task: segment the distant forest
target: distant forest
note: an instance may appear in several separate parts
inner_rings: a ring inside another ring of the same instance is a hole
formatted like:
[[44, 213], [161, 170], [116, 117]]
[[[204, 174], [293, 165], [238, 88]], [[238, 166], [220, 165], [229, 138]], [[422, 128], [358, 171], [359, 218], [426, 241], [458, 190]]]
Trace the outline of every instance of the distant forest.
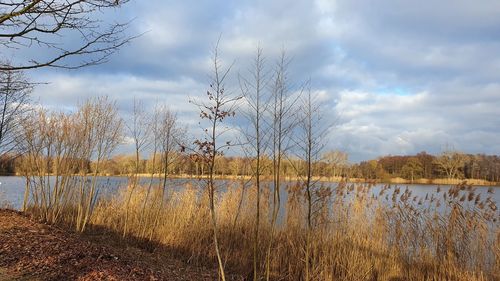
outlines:
[[387, 156], [381, 157], [375, 160], [366, 161], [350, 166], [353, 176], [370, 179], [382, 179], [400, 177], [408, 180], [423, 178], [429, 179], [444, 178], [469, 179], [480, 179], [495, 182], [500, 182], [500, 156], [496, 155], [475, 154], [475, 155], [449, 151], [436, 156], [425, 152], [421, 152], [415, 155], [403, 156]]
[[[445, 152], [439, 155], [432, 155], [425, 152], [421, 152], [415, 155], [391, 155], [380, 157], [376, 159], [353, 164], [348, 163], [348, 156], [345, 152], [333, 151], [324, 154], [322, 158], [314, 163], [314, 175], [329, 178], [357, 178], [371, 180], [388, 180], [392, 178], [402, 178], [407, 180], [447, 178], [452, 179], [479, 179], [494, 182], [500, 182], [500, 156], [496, 155], [473, 154], [466, 154], [454, 151]], [[251, 176], [252, 159], [246, 157], [230, 156], [221, 156], [216, 159], [215, 174], [219, 176]], [[170, 167], [169, 174], [180, 176], [191, 176], [207, 175], [207, 170], [203, 164], [193, 159], [190, 155], [179, 152], [174, 163]], [[113, 157], [105, 162], [101, 167], [99, 173], [107, 175], [126, 175], [135, 173], [135, 156], [121, 154]], [[23, 164], [22, 157], [14, 159], [5, 155], [0, 161], [0, 173], [5, 174], [23, 174]], [[299, 159], [290, 158], [283, 163], [284, 176], [297, 177], [297, 170], [301, 174], [305, 174], [305, 162]], [[139, 174], [160, 174], [160, 164], [153, 165], [153, 158], [159, 163], [160, 157], [151, 157], [147, 159], [141, 159], [139, 165]], [[272, 159], [263, 158], [264, 168], [263, 175], [272, 175]], [[86, 163], [87, 172], [93, 172], [93, 163]]]

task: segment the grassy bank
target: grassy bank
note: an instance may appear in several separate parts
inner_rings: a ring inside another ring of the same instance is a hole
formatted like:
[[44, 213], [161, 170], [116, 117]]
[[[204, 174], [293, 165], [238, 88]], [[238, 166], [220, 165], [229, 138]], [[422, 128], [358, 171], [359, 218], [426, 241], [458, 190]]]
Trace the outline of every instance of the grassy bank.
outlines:
[[[313, 226], [309, 234], [306, 225], [306, 203], [300, 185], [288, 185], [288, 201], [273, 239], [271, 237], [269, 187], [262, 194], [260, 230], [258, 239], [259, 271], [263, 274], [265, 267], [264, 255], [269, 244], [271, 248], [270, 268], [272, 280], [303, 280], [307, 265], [312, 280], [498, 280], [500, 276], [500, 231], [496, 206], [491, 200], [475, 194], [472, 186], [458, 185], [445, 193], [441, 191], [430, 197], [418, 198], [409, 191], [387, 186], [375, 197], [371, 195], [370, 187], [351, 184], [342, 184], [335, 190], [320, 187], [315, 191]], [[215, 267], [216, 262], [213, 248], [206, 193], [188, 184], [182, 191], [168, 192], [163, 199], [161, 189], [151, 186], [123, 189], [121, 193], [98, 202], [93, 211], [88, 232], [103, 229], [113, 233], [122, 233], [128, 206], [128, 224], [127, 239], [146, 241], [152, 245], [161, 245], [186, 261]], [[252, 187], [243, 188], [239, 183], [233, 182], [227, 186], [228, 190], [217, 197], [217, 215], [222, 255], [227, 269], [252, 279], [253, 228], [256, 223], [254, 215], [256, 195]], [[63, 213], [61, 224], [72, 226], [76, 213], [69, 203]], [[306, 246], [310, 254], [309, 265], [303, 263]], [[433, 212], [436, 207], [448, 209], [445, 213]], [[390, 204], [382, 203], [383, 198], [389, 198]], [[32, 207], [30, 211], [36, 215], [37, 209]], [[464, 208], [465, 204], [472, 204], [472, 208]]]

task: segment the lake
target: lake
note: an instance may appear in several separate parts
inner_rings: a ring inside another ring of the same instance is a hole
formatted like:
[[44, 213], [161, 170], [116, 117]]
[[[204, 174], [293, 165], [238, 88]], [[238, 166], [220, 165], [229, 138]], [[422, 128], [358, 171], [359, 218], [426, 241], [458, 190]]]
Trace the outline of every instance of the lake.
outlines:
[[[434, 198], [442, 200], [444, 194], [452, 187], [448, 185], [443, 185], [439, 186], [439, 191], [437, 185], [427, 185], [409, 184], [391, 185], [391, 188], [387, 189], [387, 185], [383, 184], [377, 184], [368, 189], [369, 195], [378, 196], [383, 203], [391, 204], [392, 195], [395, 188], [399, 188], [400, 192], [398, 198], [407, 189], [412, 192], [409, 202], [424, 209], [430, 200], [419, 200], [426, 198]], [[18, 210], [22, 207], [25, 184], [25, 178], [16, 176], [0, 176], [0, 206], [8, 206]], [[106, 194], [110, 195], [116, 192], [118, 188], [126, 187], [128, 178], [124, 177], [99, 177], [98, 182], [100, 195]], [[498, 206], [500, 202], [500, 193], [495, 187], [483, 186], [476, 186], [474, 189], [475, 198], [479, 193], [481, 200], [489, 200], [493, 202]], [[203, 186], [203, 182], [196, 179], [169, 179], [169, 188], [173, 188], [180, 191], [186, 184], [190, 182], [195, 186]], [[282, 202], [286, 202], [288, 195], [285, 188], [282, 188], [281, 194]], [[470, 207], [474, 205], [474, 200], [467, 199], [462, 202], [465, 207]], [[323, 183], [324, 186], [335, 190], [339, 183]], [[218, 186], [227, 186], [228, 180], [217, 180]], [[469, 195], [469, 190], [461, 190], [458, 198]], [[141, 178], [140, 183], [145, 184], [149, 183], [150, 178]], [[160, 179], [155, 178], [152, 183], [158, 183]], [[348, 198], [353, 194], [351, 191], [351, 195], [344, 195], [344, 198]], [[498, 209], [496, 213], [500, 214]]]

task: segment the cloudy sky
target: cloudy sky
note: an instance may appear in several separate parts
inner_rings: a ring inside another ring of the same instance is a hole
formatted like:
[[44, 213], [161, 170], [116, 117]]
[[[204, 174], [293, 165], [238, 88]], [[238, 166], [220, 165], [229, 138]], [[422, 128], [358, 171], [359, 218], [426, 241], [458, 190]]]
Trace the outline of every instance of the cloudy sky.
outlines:
[[328, 148], [348, 151], [352, 162], [389, 154], [409, 154], [424, 151], [438, 153], [447, 145], [468, 153], [500, 154], [500, 0], [434, 0], [410, 1], [388, 0], [294, 0], [201, 1], [197, 0], [176, 1], [154, 0], [143, 1], [135, 0], [113, 13], [100, 16], [125, 21], [133, 19], [130, 33], [146, 33], [116, 54], [107, 64], [75, 71], [48, 69], [32, 71], [30, 75], [36, 80], [50, 83], [36, 88], [34, 97], [47, 106], [71, 108], [85, 97], [105, 94], [117, 99], [122, 112], [129, 112], [134, 97], [152, 101], [165, 101], [181, 115], [187, 124], [193, 124], [197, 114], [187, 97], [202, 96], [207, 86], [211, 50], [218, 37], [222, 35], [220, 46], [223, 60], [228, 63], [235, 61], [232, 75], [245, 72], [258, 44], [263, 47], [267, 60], [271, 64], [284, 46], [292, 60], [290, 72], [295, 82], [311, 78], [313, 90], [323, 96], [327, 112], [337, 118], [336, 127], [331, 131]]

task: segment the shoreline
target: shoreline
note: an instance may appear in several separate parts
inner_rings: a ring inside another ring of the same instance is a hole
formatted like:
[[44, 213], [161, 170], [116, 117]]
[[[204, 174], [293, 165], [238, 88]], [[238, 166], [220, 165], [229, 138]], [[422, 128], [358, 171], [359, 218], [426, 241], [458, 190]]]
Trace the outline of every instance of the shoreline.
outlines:
[[[450, 179], [444, 178], [428, 179], [424, 178], [413, 180], [413, 181], [397, 177], [396, 178], [384, 179], [372, 179], [352, 178], [348, 178], [347, 182], [351, 183], [386, 184], [390, 184], [431, 185], [435, 186], [438, 185], [456, 185], [464, 183], [475, 186], [487, 186], [500, 187], [500, 182], [492, 182], [480, 179]], [[247, 175], [233, 176], [235, 175], [215, 175], [214, 178], [218, 180], [231, 180], [242, 181], [240, 180], [248, 181], [252, 179], [252, 177]], [[338, 183], [347, 180], [343, 177], [313, 177], [314, 181], [317, 181], [327, 183]], [[179, 175], [172, 175], [168, 176], [168, 179], [188, 179], [192, 180], [199, 179], [207, 179], [209, 176], [201, 176], [185, 174], [181, 174]], [[100, 174], [99, 177], [117, 177], [122, 178], [131, 177], [131, 174], [121, 174], [117, 175], [105, 174]], [[155, 175], [141, 173], [137, 175], [141, 178], [151, 178], [149, 177], [159, 178], [163, 177], [163, 174], [153, 174]], [[282, 178], [286, 181], [299, 181], [301, 177], [295, 177], [285, 176]], [[0, 175], [5, 177], [14, 176], [22, 177], [24, 175], [16, 174], [11, 174], [9, 175]], [[267, 176], [262, 176], [263, 180], [267, 178]]]

